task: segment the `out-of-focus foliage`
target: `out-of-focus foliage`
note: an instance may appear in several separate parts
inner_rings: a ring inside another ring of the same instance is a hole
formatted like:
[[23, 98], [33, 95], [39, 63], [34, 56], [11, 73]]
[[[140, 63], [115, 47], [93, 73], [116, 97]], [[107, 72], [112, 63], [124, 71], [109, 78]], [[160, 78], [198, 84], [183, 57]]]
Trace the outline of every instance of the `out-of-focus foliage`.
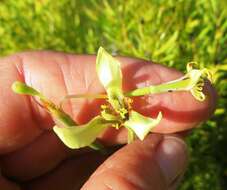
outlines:
[[95, 53], [99, 46], [101, 45], [111, 52], [123, 55], [134, 56], [154, 61], [183, 70], [188, 61], [197, 61], [201, 66], [205, 66], [211, 69], [214, 73], [215, 85], [219, 94], [218, 108], [213, 117], [205, 124], [195, 130], [187, 140], [190, 147], [191, 160], [190, 165], [183, 183], [179, 189], [184, 190], [222, 190], [227, 188], [227, 116], [225, 115], [227, 107], [227, 3], [223, 0], [129, 0], [123, 1], [117, 0], [113, 1], [101, 0], [63, 0], [59, 1], [51, 0], [0, 0], [0, 54], [5, 55], [20, 51], [35, 49], [48, 49], [68, 52], [85, 53]]

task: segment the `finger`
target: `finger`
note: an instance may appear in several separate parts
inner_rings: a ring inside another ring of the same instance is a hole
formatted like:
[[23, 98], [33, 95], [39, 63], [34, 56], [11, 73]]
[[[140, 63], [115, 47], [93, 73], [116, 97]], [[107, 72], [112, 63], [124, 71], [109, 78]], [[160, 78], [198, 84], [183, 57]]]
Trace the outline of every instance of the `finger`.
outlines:
[[[45, 52], [34, 52], [21, 54], [1, 60], [0, 67], [1, 74], [0, 85], [1, 94], [0, 96], [1, 100], [11, 100], [9, 101], [1, 101], [0, 106], [1, 113], [0, 120], [1, 125], [0, 132], [2, 136], [0, 143], [0, 152], [8, 152], [24, 145], [35, 139], [43, 131], [39, 129], [51, 127], [53, 123], [49, 115], [33, 101], [27, 97], [17, 95], [12, 92], [10, 88], [11, 84], [16, 80], [23, 80], [28, 84], [39, 90], [46, 96], [57, 104], [66, 94], [87, 93], [98, 93], [103, 92], [103, 88], [98, 79], [95, 69], [95, 56], [82, 56], [66, 55], [61, 53]], [[145, 98], [136, 98], [135, 103], [136, 110], [151, 116], [161, 110], [164, 114], [164, 118], [161, 123], [154, 131], [163, 133], [174, 132], [190, 128], [208, 116], [214, 108], [214, 94], [212, 89], [208, 87], [209, 98], [205, 102], [201, 103], [195, 100], [190, 94], [185, 92], [161, 94], [161, 95], [148, 96]], [[178, 71], [156, 64], [152, 64], [138, 59], [120, 58], [123, 63], [123, 86], [126, 91], [137, 87], [164, 82], [182, 76]], [[99, 112], [99, 106], [102, 102], [95, 100], [78, 99], [72, 103], [69, 102], [64, 109], [69, 112], [78, 123], [85, 123]]]
[[[7, 106], [1, 101], [0, 106], [3, 113], [5, 109], [7, 113], [15, 117], [0, 117], [0, 122], [4, 125], [0, 129], [0, 133], [3, 134], [0, 143], [0, 152], [12, 151], [19, 147], [37, 139], [35, 144], [28, 145], [24, 148], [8, 155], [4, 162], [4, 168], [12, 176], [20, 176], [15, 167], [8, 168], [12, 165], [20, 165], [27, 169], [25, 173], [36, 176], [56, 166], [45, 164], [51, 161], [56, 164], [65, 157], [58, 154], [65, 154], [58, 140], [55, 141], [56, 145], [53, 149], [49, 146], [49, 151], [44, 155], [41, 148], [36, 148], [44, 145], [48, 145], [49, 138], [43, 138], [47, 140], [42, 140], [42, 134], [38, 139], [37, 136], [44, 132], [41, 128], [48, 128], [52, 126], [52, 121], [48, 114], [35, 103], [25, 97], [13, 94], [10, 89], [10, 85], [14, 80], [23, 79], [29, 84], [40, 90], [48, 97], [57, 103], [67, 93], [96, 93], [103, 92], [102, 86], [99, 82], [95, 72], [95, 56], [76, 56], [50, 52], [41, 52], [37, 53], [26, 53], [2, 60], [0, 64], [5, 66], [0, 68], [3, 74], [0, 83], [5, 93], [1, 94], [1, 99], [11, 98]], [[167, 132], [180, 130], [193, 127], [198, 121], [195, 114], [199, 110], [201, 114], [197, 114], [200, 120], [205, 119], [214, 107], [212, 101], [213, 93], [210, 89], [210, 99], [203, 103], [199, 103], [188, 93], [175, 93], [148, 97], [135, 99], [135, 107], [141, 112], [153, 115], [152, 110], [160, 111], [156, 105], [160, 105], [164, 108], [171, 110], [171, 112], [164, 112], [164, 118], [161, 125], [156, 129], [160, 132]], [[162, 66], [139, 60], [124, 58], [120, 58], [123, 63], [123, 73], [124, 77], [123, 84], [125, 91], [148, 84], [154, 84], [177, 78], [181, 75], [179, 72]], [[80, 123], [84, 123], [98, 113], [101, 102], [95, 100], [91, 101], [85, 100], [77, 100], [66, 105], [65, 109]], [[125, 142], [126, 136], [124, 131], [120, 133], [110, 130], [105, 133], [103, 139], [110, 142], [121, 143]], [[40, 167], [45, 169], [37, 171], [36, 166], [26, 167], [28, 163], [34, 162], [36, 158], [40, 160], [45, 160]], [[185, 99], [185, 109], [181, 105], [183, 103], [176, 99], [180, 97]], [[31, 160], [29, 156], [33, 154], [34, 151], [36, 156]], [[170, 115], [175, 109], [180, 109], [174, 114]], [[170, 123], [169, 127], [164, 127], [166, 123]], [[189, 118], [183, 122], [182, 118]], [[171, 98], [164, 97], [174, 97], [173, 102]], [[183, 109], [189, 110], [185, 113]], [[17, 159], [18, 152], [20, 159]]]
[[29, 181], [24, 184], [24, 188], [27, 190], [70, 190], [79, 189], [97, 167], [103, 162], [107, 155], [106, 156], [99, 154], [92, 152], [94, 153], [89, 153], [78, 158], [72, 158], [65, 161], [52, 171], [36, 179]]
[[[32, 141], [41, 134], [41, 130], [37, 126], [35, 118], [32, 115], [31, 105], [26, 97], [19, 97], [12, 92], [11, 87], [12, 83], [16, 80], [22, 80], [23, 76], [19, 73], [15, 64], [11, 60], [6, 58], [0, 61], [0, 74], [1, 72], [0, 79], [0, 111], [1, 109], [0, 118], [0, 132], [1, 136], [0, 141], [0, 154], [14, 150], [19, 147], [23, 145]], [[19, 58], [16, 62], [20, 62]]]
[[53, 133], [48, 131], [41, 135], [38, 139], [22, 149], [9, 154], [3, 155], [1, 158], [2, 173], [6, 176], [12, 177], [18, 180], [27, 180], [38, 176], [45, 173], [54, 168], [65, 159], [69, 156], [70, 150], [65, 148], [65, 146], [59, 141], [57, 136]]
[[187, 156], [186, 147], [185, 143], [181, 140], [175, 137], [168, 137], [163, 139], [161, 135], [151, 135], [143, 141], [137, 141], [133, 143], [126, 146], [118, 151], [101, 165], [96, 171], [89, 179], [83, 187], [82, 190], [88, 190], [96, 188], [100, 190], [104, 189], [139, 190], [137, 189], [146, 190], [165, 190], [169, 188], [172, 184], [184, 171], [187, 164]]
[[90, 150], [86, 148], [78, 150], [74, 150], [66, 148], [62, 142], [58, 138], [53, 132], [47, 131], [42, 135], [35, 141], [22, 149], [9, 154], [3, 155], [0, 160], [2, 168], [2, 173], [6, 176], [8, 176], [12, 178], [16, 178], [18, 180], [23, 181], [32, 179], [46, 173], [54, 168], [64, 160], [72, 156], [79, 156], [88, 152]]
[[[204, 120], [210, 117], [213, 112], [215, 108], [216, 100], [216, 95], [214, 90], [209, 83], [205, 87], [205, 93], [207, 96], [206, 100], [202, 102], [197, 101], [191, 94], [190, 92], [171, 92], [159, 94], [151, 95], [143, 97], [134, 98], [134, 108], [144, 115], [151, 117], [155, 117], [160, 110], [163, 114], [163, 118], [158, 126], [153, 129], [153, 132], [164, 133], [173, 133], [181, 131], [187, 130], [194, 127], [199, 123]], [[144, 62], [144, 66], [137, 71], [132, 78], [126, 79], [125, 83], [129, 89], [133, 89], [145, 86], [149, 86], [166, 82], [180, 78], [183, 74], [178, 71], [160, 65], [154, 64], [145, 64]], [[134, 83], [128, 81], [132, 81], [137, 81]]]

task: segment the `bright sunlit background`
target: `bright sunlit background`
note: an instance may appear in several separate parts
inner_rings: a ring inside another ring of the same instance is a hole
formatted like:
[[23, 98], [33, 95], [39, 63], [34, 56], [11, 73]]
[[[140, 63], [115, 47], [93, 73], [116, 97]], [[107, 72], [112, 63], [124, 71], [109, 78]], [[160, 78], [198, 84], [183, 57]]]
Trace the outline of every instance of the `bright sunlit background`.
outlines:
[[188, 61], [197, 61], [202, 67], [205, 66], [211, 69], [214, 73], [215, 85], [219, 95], [218, 107], [213, 118], [201, 127], [193, 131], [191, 135], [187, 140], [190, 150], [191, 158], [189, 167], [180, 190], [222, 190], [227, 189], [227, 117], [225, 114], [227, 106], [227, 3], [223, 0], [153, 0], [101, 0], [16, 0], [0, 0], [0, 55], [8, 55], [16, 52], [34, 49], [48, 49], [67, 52], [82, 53], [96, 53], [99, 46], [103, 46], [110, 52], [114, 54], [118, 54], [137, 57], [155, 61], [169, 66], [177, 68], [183, 71]]

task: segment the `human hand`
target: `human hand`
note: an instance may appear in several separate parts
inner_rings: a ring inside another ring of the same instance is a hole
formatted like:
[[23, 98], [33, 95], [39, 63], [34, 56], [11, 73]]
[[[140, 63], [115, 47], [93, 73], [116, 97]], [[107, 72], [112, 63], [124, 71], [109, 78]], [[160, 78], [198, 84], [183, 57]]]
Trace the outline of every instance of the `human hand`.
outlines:
[[[164, 117], [159, 125], [152, 131], [157, 132], [150, 135], [143, 141], [136, 141], [122, 148], [109, 157], [91, 151], [87, 149], [71, 150], [63, 145], [51, 129], [54, 123], [48, 114], [31, 98], [14, 94], [11, 89], [12, 83], [16, 80], [21, 80], [41, 91], [44, 95], [57, 104], [66, 94], [99, 93], [105, 91], [96, 76], [95, 65], [95, 56], [79, 56], [50, 52], [32, 52], [19, 54], [0, 60], [0, 146], [0, 163], [2, 174], [0, 181], [0, 189], [9, 190], [18, 189], [41, 190], [68, 190], [79, 189], [84, 183], [83, 190], [97, 189], [117, 189], [124, 190], [153, 189], [157, 190], [174, 189], [184, 173], [187, 163], [187, 155], [186, 146], [181, 138], [162, 134], [173, 133], [193, 128], [200, 122], [208, 118], [213, 112], [215, 105], [215, 92], [208, 83], [205, 89], [208, 98], [202, 103], [197, 101], [187, 92], [178, 92], [155, 95], [134, 99], [135, 109], [143, 114], [151, 117], [159, 111], [162, 111]], [[123, 64], [123, 86], [126, 91], [143, 86], [172, 80], [182, 75], [179, 71], [155, 64], [151, 64], [142, 60], [121, 57], [120, 60]], [[65, 104], [64, 109], [79, 123], [85, 123], [98, 113], [101, 100], [93, 100], [79, 99]], [[124, 130], [116, 131], [109, 129], [100, 138], [108, 145], [125, 144], [127, 135]], [[100, 164], [100, 168], [94, 171]]]

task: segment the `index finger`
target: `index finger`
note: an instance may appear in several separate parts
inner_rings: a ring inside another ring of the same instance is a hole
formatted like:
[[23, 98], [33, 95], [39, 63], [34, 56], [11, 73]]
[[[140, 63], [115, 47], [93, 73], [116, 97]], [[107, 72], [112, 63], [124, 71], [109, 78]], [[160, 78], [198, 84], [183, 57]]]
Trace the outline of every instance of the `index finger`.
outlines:
[[[33, 101], [29, 97], [21, 96], [13, 93], [10, 88], [12, 84], [15, 80], [21, 80], [41, 91], [47, 97], [56, 103], [59, 103], [60, 99], [67, 94], [96, 93], [104, 92], [103, 88], [98, 79], [95, 69], [95, 56], [70, 55], [66, 55], [62, 53], [46, 52], [32, 52], [19, 54], [8, 58], [2, 59], [0, 65], [0, 72], [2, 73], [0, 77], [0, 108], [1, 112], [0, 119], [1, 126], [0, 131], [1, 136], [0, 143], [0, 152], [9, 152], [27, 144], [43, 133], [44, 130], [52, 126], [53, 122], [48, 114]], [[164, 133], [176, 132], [191, 128], [201, 121], [205, 119], [211, 114], [214, 109], [214, 92], [210, 85], [206, 85], [208, 97], [206, 101], [201, 103], [197, 101], [187, 92], [168, 93], [136, 98], [134, 101], [134, 106], [136, 110], [151, 117], [159, 111], [163, 112], [164, 117], [159, 126], [153, 131]], [[180, 72], [160, 65], [141, 60], [128, 58], [118, 58], [122, 62], [123, 78], [123, 86], [125, 91], [143, 86], [160, 83], [175, 79], [182, 75]], [[99, 113], [99, 106], [104, 102], [97, 100], [92, 100], [80, 99], [78, 100], [69, 102], [66, 106], [66, 111], [79, 123], [85, 123]], [[108, 137], [111, 141], [115, 138], [116, 141], [124, 141], [125, 137], [121, 138], [121, 135], [114, 136], [113, 131], [105, 133], [104, 137]]]

